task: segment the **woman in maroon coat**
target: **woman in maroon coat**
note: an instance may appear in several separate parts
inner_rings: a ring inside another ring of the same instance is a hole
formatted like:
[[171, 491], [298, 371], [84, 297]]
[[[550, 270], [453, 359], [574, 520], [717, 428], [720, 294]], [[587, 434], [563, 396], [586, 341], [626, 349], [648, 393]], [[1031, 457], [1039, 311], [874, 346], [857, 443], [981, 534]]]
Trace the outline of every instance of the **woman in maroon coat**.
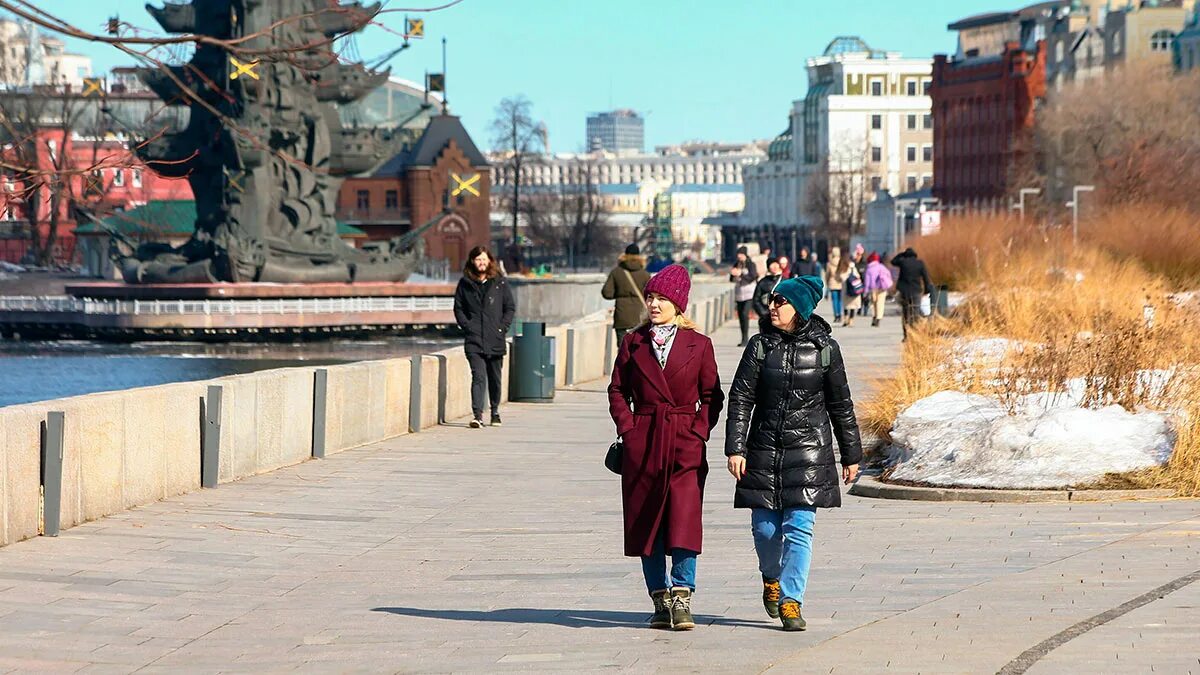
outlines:
[[[686, 268], [672, 264], [651, 278], [644, 290], [650, 323], [628, 334], [621, 344], [608, 391], [611, 414], [625, 447], [622, 468], [625, 555], [641, 557], [644, 577], [655, 608], [651, 627], [689, 630], [695, 626], [689, 606], [695, 589], [696, 558], [702, 547], [702, 497], [707, 472], [706, 443], [719, 418], [724, 400], [712, 344], [682, 312], [688, 305], [690, 282]], [[666, 553], [672, 557], [671, 569], [667, 570]]]

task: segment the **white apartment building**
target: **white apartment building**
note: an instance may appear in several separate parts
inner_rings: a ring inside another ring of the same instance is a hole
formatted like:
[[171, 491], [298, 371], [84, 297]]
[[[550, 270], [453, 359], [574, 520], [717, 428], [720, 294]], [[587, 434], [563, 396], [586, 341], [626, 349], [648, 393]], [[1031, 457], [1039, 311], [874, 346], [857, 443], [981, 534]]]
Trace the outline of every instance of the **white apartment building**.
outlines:
[[931, 101], [927, 93], [931, 82], [932, 59], [903, 58], [899, 53], [874, 50], [857, 37], [836, 38], [821, 56], [807, 60], [809, 88], [805, 98], [794, 101], [786, 129], [770, 144], [766, 159], [744, 170], [746, 205], [739, 222], [744, 226], [806, 227], [813, 219], [806, 213], [805, 196], [812, 177], [827, 168], [830, 174], [859, 177], [865, 201], [873, 200], [878, 189], [889, 189], [894, 195], [914, 191], [932, 183], [933, 161]]
[[84, 78], [92, 76], [92, 64], [90, 57], [67, 52], [63, 41], [44, 32], [29, 22], [21, 22], [11, 19], [0, 19], [0, 86], [16, 87], [49, 84], [81, 87]]
[[[588, 181], [585, 164], [593, 164], [599, 185], [637, 184], [653, 181], [661, 181], [673, 185], [741, 185], [744, 167], [765, 157], [765, 141], [744, 144], [692, 143], [673, 146], [659, 146], [654, 153], [620, 154], [597, 152], [582, 154], [560, 154], [539, 158], [523, 167], [526, 185], [576, 185]], [[512, 183], [511, 168], [504, 165], [505, 156], [493, 155], [489, 158], [493, 163], [492, 186], [503, 186]]]

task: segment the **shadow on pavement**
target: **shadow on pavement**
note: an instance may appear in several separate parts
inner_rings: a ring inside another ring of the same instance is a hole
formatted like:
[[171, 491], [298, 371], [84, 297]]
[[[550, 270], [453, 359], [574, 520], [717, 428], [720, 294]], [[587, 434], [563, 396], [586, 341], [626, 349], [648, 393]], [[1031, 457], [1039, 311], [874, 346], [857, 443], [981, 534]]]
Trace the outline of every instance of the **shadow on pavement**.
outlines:
[[[509, 608], [487, 611], [465, 610], [442, 610], [400, 607], [378, 607], [370, 611], [413, 617], [458, 621], [556, 625], [575, 628], [636, 628], [647, 627], [648, 612], [551, 609]], [[699, 614], [695, 616], [696, 624], [779, 630], [774, 622], [753, 622]]]

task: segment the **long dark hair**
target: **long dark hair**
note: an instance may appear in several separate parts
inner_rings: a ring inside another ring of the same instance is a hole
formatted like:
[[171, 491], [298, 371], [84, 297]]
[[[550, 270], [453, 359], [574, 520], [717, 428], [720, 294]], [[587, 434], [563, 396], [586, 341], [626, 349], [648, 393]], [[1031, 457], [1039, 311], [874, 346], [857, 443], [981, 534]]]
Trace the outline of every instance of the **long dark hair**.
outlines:
[[489, 260], [489, 264], [485, 272], [485, 278], [494, 278], [500, 276], [500, 271], [495, 257], [487, 246], [477, 246], [471, 249], [467, 257], [463, 272], [466, 276], [474, 278], [477, 276], [473, 261], [481, 254], [486, 254]]

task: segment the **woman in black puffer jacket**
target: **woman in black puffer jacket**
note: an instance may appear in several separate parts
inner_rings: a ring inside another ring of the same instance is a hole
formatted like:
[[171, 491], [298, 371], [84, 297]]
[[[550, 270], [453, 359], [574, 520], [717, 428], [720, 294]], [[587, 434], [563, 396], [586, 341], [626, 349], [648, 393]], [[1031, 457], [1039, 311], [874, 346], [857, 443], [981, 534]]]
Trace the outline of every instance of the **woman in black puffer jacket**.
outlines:
[[[841, 506], [839, 478], [847, 484], [855, 479], [862, 453], [860, 437], [841, 351], [827, 322], [812, 313], [824, 292], [822, 280], [814, 275], [780, 282], [772, 296], [769, 316], [762, 321], [761, 332], [749, 342], [737, 370], [728, 399], [726, 450], [729, 471], [737, 480], [735, 507], [752, 509], [752, 527], [764, 585], [763, 603], [771, 617], [781, 617], [784, 630], [804, 630], [805, 624], [800, 612], [811, 560], [812, 535], [816, 509]], [[833, 447], [833, 436], [837, 438], [842, 469], [839, 473]]]

